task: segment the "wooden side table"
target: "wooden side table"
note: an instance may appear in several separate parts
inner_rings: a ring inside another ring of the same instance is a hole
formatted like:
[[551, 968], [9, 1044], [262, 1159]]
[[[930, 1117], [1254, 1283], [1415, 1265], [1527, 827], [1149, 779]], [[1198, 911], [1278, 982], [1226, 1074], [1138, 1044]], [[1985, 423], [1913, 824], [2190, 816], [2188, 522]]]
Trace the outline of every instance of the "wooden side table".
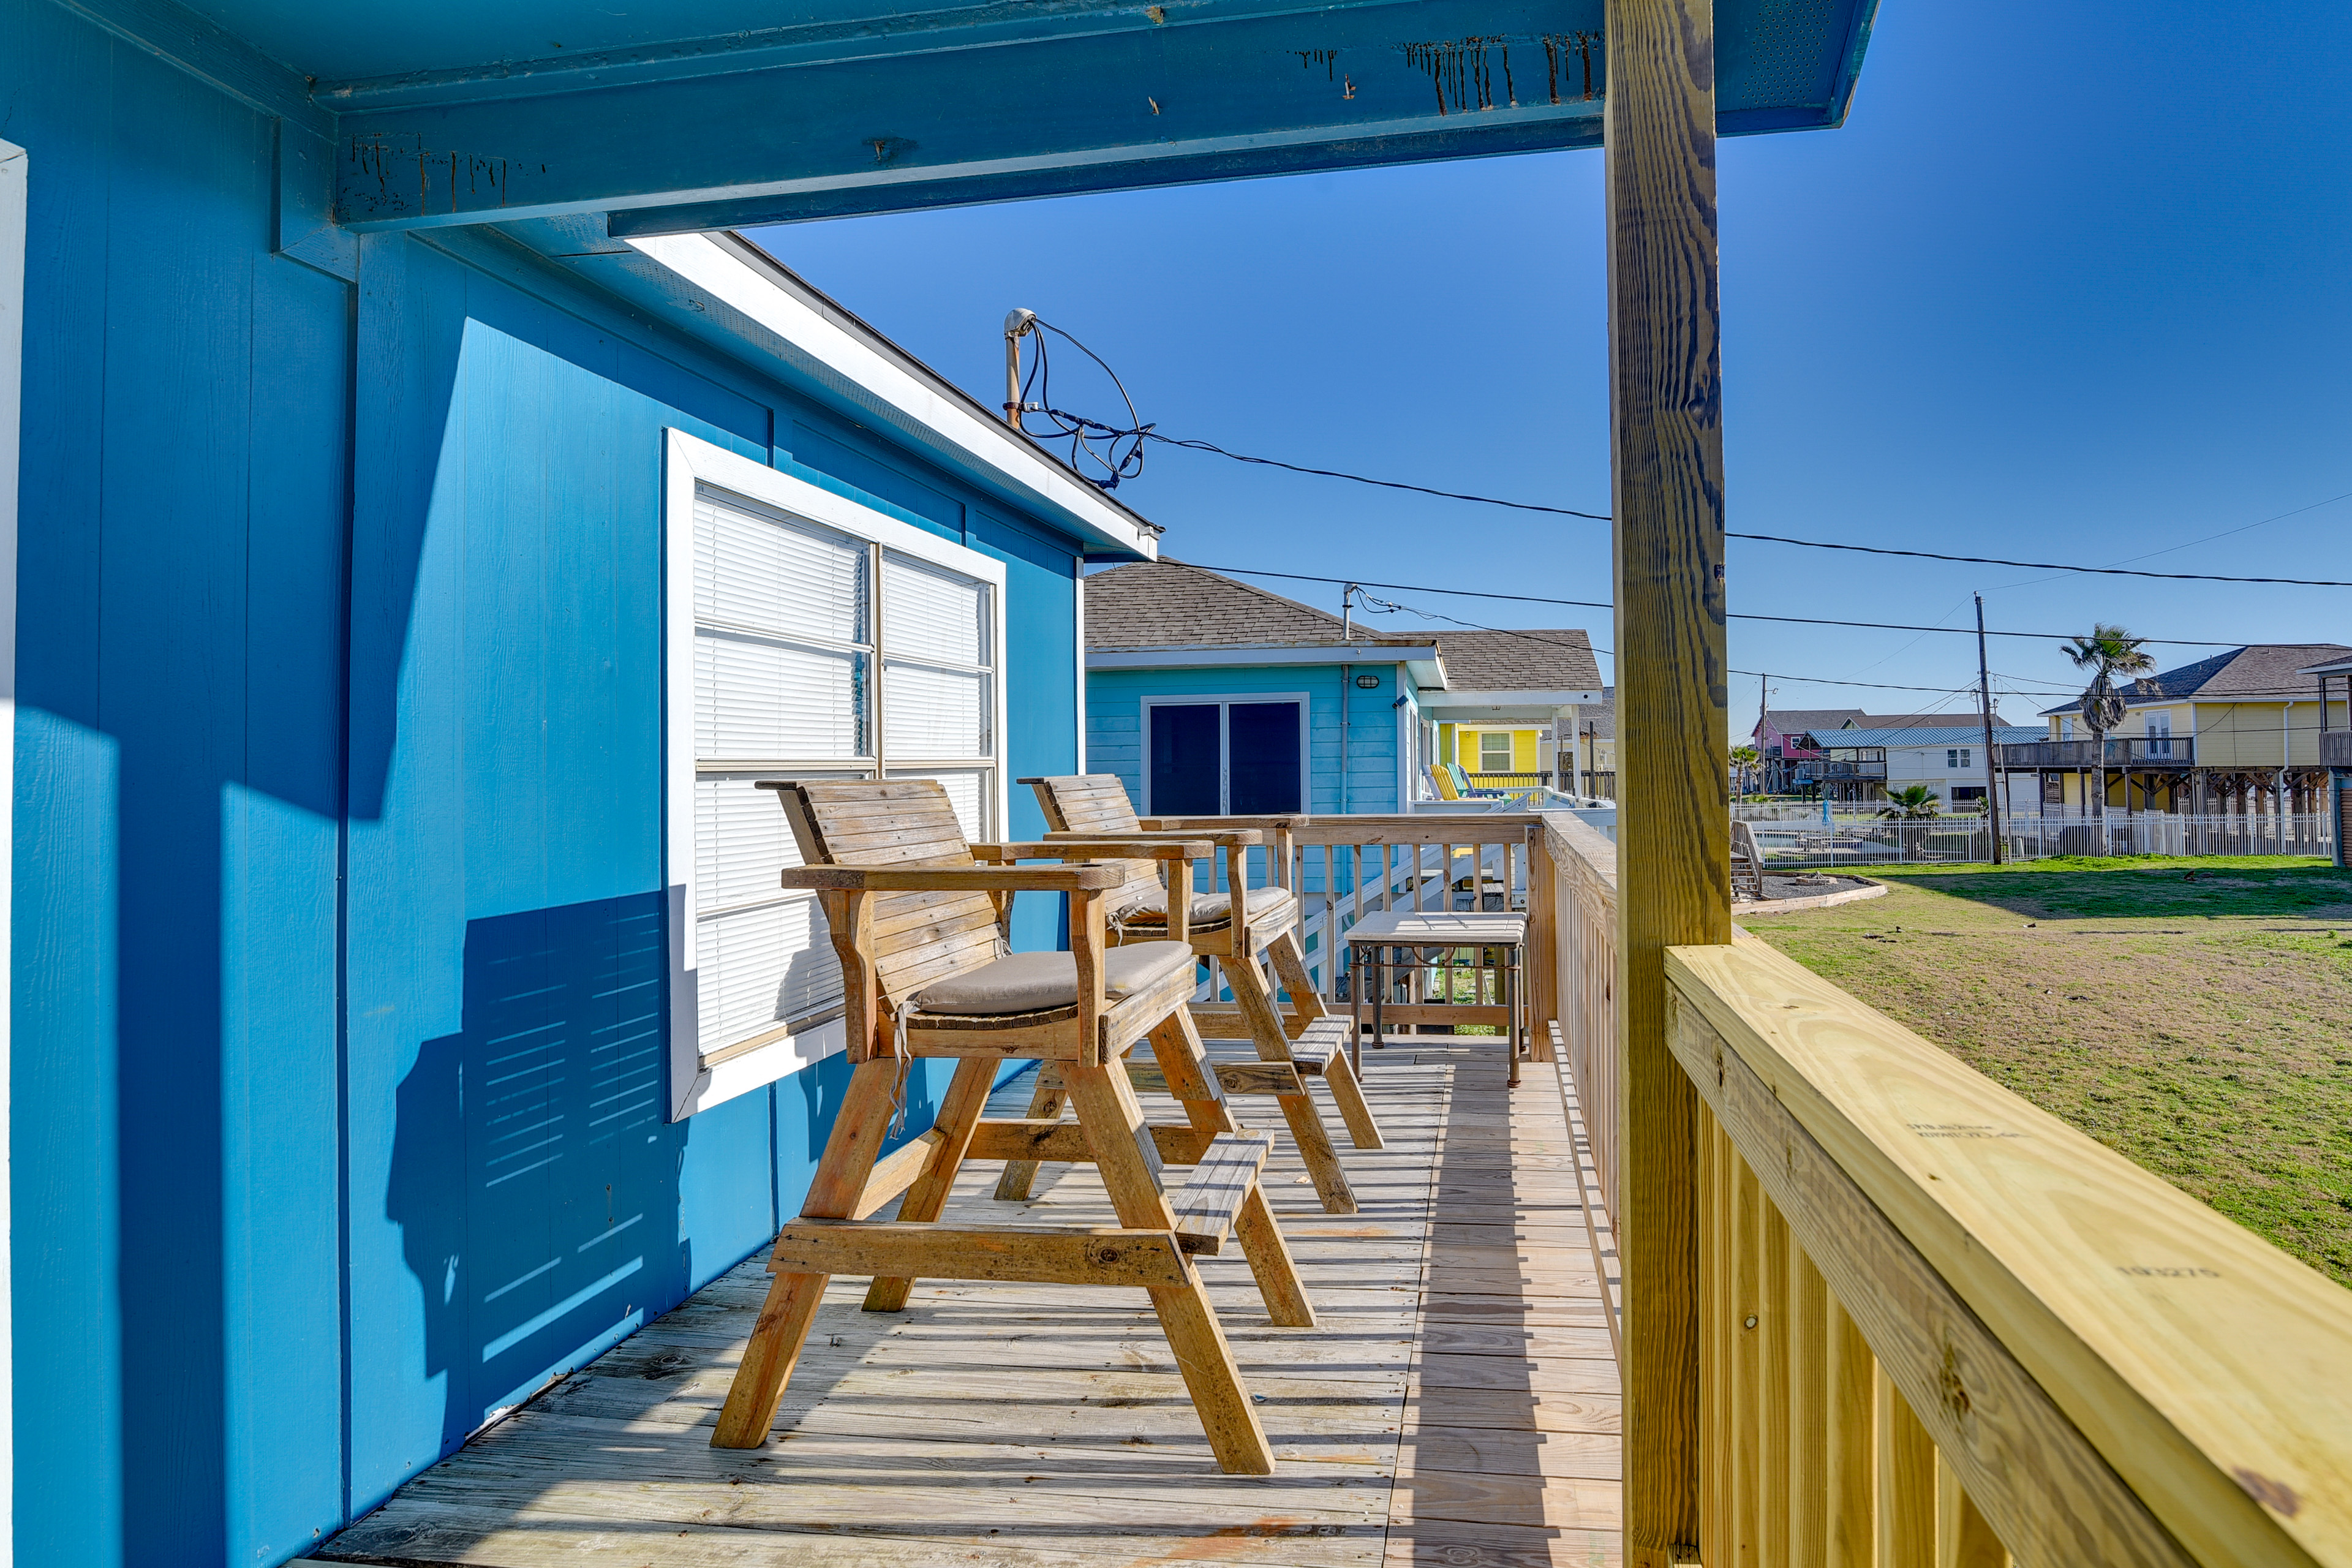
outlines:
[[[1460, 967], [1444, 962], [1448, 995], [1441, 1009], [1462, 1023], [1500, 1025], [1509, 1055], [1509, 1084], [1517, 1085], [1528, 1037], [1524, 1013], [1523, 962], [1528, 921], [1525, 913], [1397, 910], [1367, 913], [1345, 932], [1357, 976], [1350, 994], [1355, 1026], [1354, 1060], [1360, 1070], [1366, 992], [1370, 994], [1371, 1030], [1384, 1043], [1382, 1030], [1392, 969], [1423, 969], [1461, 950], [1476, 950], [1479, 961], [1470, 966], [1473, 973], [1496, 973], [1497, 1004], [1454, 1004], [1450, 978]], [[1441, 1007], [1414, 1010], [1416, 1016]], [[1483, 982], [1475, 994], [1486, 994]]]

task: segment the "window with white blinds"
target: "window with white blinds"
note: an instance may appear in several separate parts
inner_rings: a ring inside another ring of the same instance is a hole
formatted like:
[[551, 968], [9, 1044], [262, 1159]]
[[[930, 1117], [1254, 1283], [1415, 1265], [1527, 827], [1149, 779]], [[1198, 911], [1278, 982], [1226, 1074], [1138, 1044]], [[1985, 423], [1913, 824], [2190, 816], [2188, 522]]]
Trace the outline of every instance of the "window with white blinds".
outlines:
[[[692, 1072], [693, 1089], [673, 1086], [681, 1116], [841, 1048], [842, 977], [814, 894], [780, 889], [778, 871], [801, 863], [787, 817], [763, 779], [934, 777], [945, 787], [971, 838], [991, 838], [1003, 808], [997, 749], [1003, 570], [996, 563], [772, 470], [733, 458], [734, 486], [672, 486], [668, 652], [672, 917], [690, 930], [672, 934], [674, 1072]], [[715, 451], [673, 433], [673, 448], [711, 464]]]

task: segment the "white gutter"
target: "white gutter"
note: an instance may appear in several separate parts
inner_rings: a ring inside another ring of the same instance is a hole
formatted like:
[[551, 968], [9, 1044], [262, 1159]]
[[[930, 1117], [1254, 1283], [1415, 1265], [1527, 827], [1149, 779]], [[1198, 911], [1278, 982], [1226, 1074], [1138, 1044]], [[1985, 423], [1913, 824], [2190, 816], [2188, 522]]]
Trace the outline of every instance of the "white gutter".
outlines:
[[1116, 669], [1321, 665], [1399, 660], [1420, 662], [1436, 658], [1434, 647], [1399, 647], [1359, 643], [1322, 645], [1207, 645], [1124, 649], [1089, 649], [1084, 658], [1089, 669]]

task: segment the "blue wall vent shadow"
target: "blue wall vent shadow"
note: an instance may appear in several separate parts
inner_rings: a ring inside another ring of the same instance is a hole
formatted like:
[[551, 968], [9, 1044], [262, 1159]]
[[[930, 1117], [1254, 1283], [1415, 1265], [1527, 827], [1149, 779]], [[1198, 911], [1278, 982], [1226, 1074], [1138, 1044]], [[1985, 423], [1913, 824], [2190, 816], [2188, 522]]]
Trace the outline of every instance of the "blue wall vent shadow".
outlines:
[[688, 1127], [666, 1121], [662, 902], [658, 891], [471, 921], [466, 930], [461, 1031], [425, 1042], [397, 1091], [397, 1119], [384, 1215], [402, 1228], [404, 1256], [423, 1299], [425, 1377], [443, 1380], [442, 1453], [451, 1452], [487, 1419], [686, 1298], [691, 1275], [690, 1246], [679, 1235], [679, 1174]]

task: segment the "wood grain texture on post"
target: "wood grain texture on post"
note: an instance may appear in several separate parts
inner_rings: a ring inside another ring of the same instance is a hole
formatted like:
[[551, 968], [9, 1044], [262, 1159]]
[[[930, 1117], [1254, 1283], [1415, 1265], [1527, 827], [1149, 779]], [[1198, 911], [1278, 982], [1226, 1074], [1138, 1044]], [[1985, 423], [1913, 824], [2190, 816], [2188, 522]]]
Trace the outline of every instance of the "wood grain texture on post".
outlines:
[[1618, 1123], [1622, 1164], [1617, 1218], [1624, 1283], [1624, 1553], [1629, 1565], [1664, 1568], [1697, 1536], [1696, 1239], [1692, 1089], [1668, 1053], [1664, 947], [1731, 941], [1713, 23], [1710, 0], [1608, 0], [1605, 121], [1619, 768]]

